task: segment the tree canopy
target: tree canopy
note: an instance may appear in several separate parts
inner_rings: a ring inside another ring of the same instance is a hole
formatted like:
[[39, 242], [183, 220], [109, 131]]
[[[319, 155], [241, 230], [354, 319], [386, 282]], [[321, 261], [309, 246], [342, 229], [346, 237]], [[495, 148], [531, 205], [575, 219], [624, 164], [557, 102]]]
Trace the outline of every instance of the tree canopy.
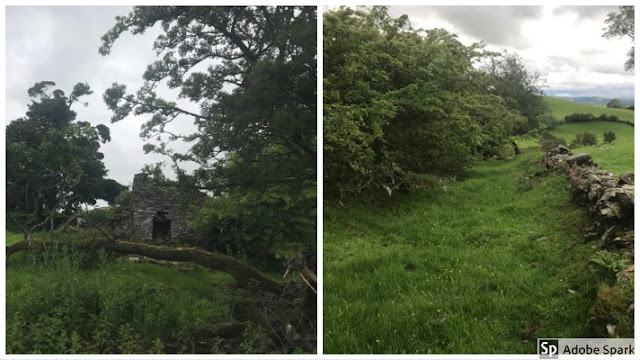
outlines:
[[[621, 38], [628, 35], [633, 43], [634, 41], [634, 34], [635, 30], [634, 21], [634, 6], [619, 6], [619, 11], [609, 13], [605, 21], [608, 26], [602, 30], [605, 30], [603, 37], [608, 38], [616, 37]], [[635, 47], [633, 44], [632, 46], [627, 55], [627, 60], [625, 64], [625, 71], [632, 71], [634, 68], [634, 61]]]
[[496, 54], [485, 51], [482, 44], [463, 45], [455, 35], [442, 29], [418, 30], [411, 28], [408, 17], [391, 18], [385, 7], [345, 8], [324, 13], [323, 39], [324, 47], [324, 173], [325, 195], [345, 194], [384, 188], [390, 193], [402, 185], [406, 172], [429, 173], [448, 176], [460, 174], [465, 168], [480, 158], [494, 156], [513, 134], [537, 128], [541, 101], [533, 102], [528, 96], [539, 96], [536, 77], [526, 73], [518, 58], [506, 55], [494, 61], [493, 72], [478, 69], [475, 64]]
[[[113, 112], [112, 121], [121, 121], [131, 114], [149, 116], [140, 134], [145, 140], [162, 139], [160, 143], [147, 143], [143, 150], [167, 155], [172, 161], [178, 185], [208, 190], [213, 195], [193, 220], [197, 226], [216, 235], [216, 242], [221, 246], [259, 247], [264, 250], [275, 242], [312, 245], [315, 241], [316, 174], [316, 8], [295, 6], [199, 7], [143, 7], [134, 8], [127, 16], [117, 18], [115, 26], [104, 35], [100, 53], [107, 55], [123, 32], [139, 34], [159, 23], [163, 32], [154, 41], [154, 49], [161, 59], [149, 65], [143, 75], [145, 83], [135, 94], [128, 93], [126, 84], [115, 84], [104, 93], [104, 101]], [[179, 89], [179, 98], [198, 104], [200, 111], [195, 112], [179, 107], [175, 99], [163, 99], [157, 95], [157, 87], [162, 81], [171, 89]], [[196, 125], [197, 131], [190, 134], [176, 134], [167, 130], [167, 125], [174, 122], [187, 121]], [[177, 152], [171, 148], [171, 141], [183, 141], [192, 144], [188, 152]], [[194, 172], [188, 173], [181, 168], [182, 162], [192, 162], [198, 165]]]
[[13, 121], [6, 127], [7, 143], [7, 211], [24, 214], [28, 218], [19, 220], [28, 223], [49, 220], [49, 224], [53, 228], [55, 216], [64, 214], [68, 215], [78, 210], [82, 204], [95, 204], [99, 198], [112, 203], [118, 194], [125, 187], [112, 180], [104, 178], [107, 174], [103, 161], [103, 154], [99, 152], [100, 144], [110, 141], [109, 127], [101, 124], [93, 127], [89, 122], [76, 121], [76, 114], [71, 108], [81, 97], [93, 93], [87, 83], [77, 83], [68, 97], [61, 89], [51, 90], [56, 84], [50, 81], [41, 81], [27, 91], [32, 100], [25, 117]]

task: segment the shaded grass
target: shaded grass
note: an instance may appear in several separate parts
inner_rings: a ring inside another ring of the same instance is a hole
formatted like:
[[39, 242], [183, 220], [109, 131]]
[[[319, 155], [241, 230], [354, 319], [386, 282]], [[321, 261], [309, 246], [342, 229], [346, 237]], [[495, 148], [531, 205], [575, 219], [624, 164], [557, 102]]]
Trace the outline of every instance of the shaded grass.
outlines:
[[607, 108], [588, 104], [578, 103], [563, 99], [548, 97], [544, 97], [544, 101], [551, 109], [554, 116], [559, 120], [563, 121], [565, 116], [575, 113], [590, 113], [597, 117], [602, 114], [614, 115], [623, 120], [634, 122], [634, 111], [632, 110], [616, 108]]
[[[564, 176], [549, 176], [533, 180], [525, 175], [539, 169], [523, 155], [511, 160], [486, 162], [468, 171], [463, 181], [442, 184], [432, 190], [420, 191], [391, 199], [378, 198], [375, 208], [353, 203], [347, 210], [325, 205], [324, 234], [324, 352], [332, 353], [535, 353], [535, 337], [580, 337], [588, 309], [595, 295], [596, 279], [587, 269], [587, 259], [594, 251], [592, 246], [581, 244], [581, 229], [585, 214], [571, 201]], [[534, 153], [535, 160], [542, 154]]]

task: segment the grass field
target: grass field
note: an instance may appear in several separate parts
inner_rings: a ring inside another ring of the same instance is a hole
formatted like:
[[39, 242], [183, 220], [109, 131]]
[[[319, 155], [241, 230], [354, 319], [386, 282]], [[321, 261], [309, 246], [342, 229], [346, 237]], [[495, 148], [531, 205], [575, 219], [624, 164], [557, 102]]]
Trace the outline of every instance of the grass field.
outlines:
[[562, 121], [566, 115], [569, 115], [575, 113], [590, 113], [596, 116], [603, 114], [612, 115], [616, 115], [622, 120], [634, 122], [634, 111], [626, 109], [612, 108], [601, 107], [587, 104], [578, 103], [562, 99], [548, 97], [544, 97], [545, 103], [551, 108], [552, 112], [557, 119]]
[[[598, 136], [599, 145], [595, 146], [580, 147], [572, 149], [573, 153], [583, 152], [590, 153], [597, 164], [602, 168], [612, 172], [617, 175], [629, 171], [633, 172], [634, 168], [634, 128], [624, 124], [605, 122], [591, 122], [587, 123], [580, 123], [562, 124], [551, 132], [555, 135], [564, 138], [569, 144], [577, 133], [587, 131], [594, 133]], [[614, 143], [610, 144], [603, 143], [603, 133], [606, 131], [613, 131], [616, 135], [616, 139]]]
[[[98, 249], [90, 251], [79, 251], [62, 244], [39, 251], [14, 253], [7, 261], [6, 282], [6, 329], [7, 353], [138, 353], [257, 353], [272, 352], [276, 348], [264, 329], [242, 317], [244, 313], [236, 310], [249, 306], [256, 307], [255, 298], [248, 290], [239, 289], [230, 275], [195, 265], [177, 268], [129, 261], [124, 258], [115, 258]], [[242, 323], [247, 324], [247, 330], [235, 335], [222, 335], [212, 332], [217, 324]], [[13, 243], [22, 240], [22, 235], [8, 230], [7, 241]], [[86, 231], [75, 235], [83, 238], [100, 235]], [[36, 234], [35, 242], [49, 235]]]
[[539, 151], [510, 160], [485, 162], [468, 171], [463, 181], [440, 183], [435, 189], [420, 191], [386, 200], [384, 196], [378, 198], [374, 207], [351, 203], [348, 209], [324, 206], [324, 352], [331, 353], [535, 353], [536, 337], [580, 337], [588, 308], [592, 303], [598, 282], [587, 268], [587, 258], [594, 253], [593, 245], [582, 244], [581, 231], [584, 214], [571, 200], [566, 178], [559, 176], [527, 177], [538, 169]]
[[[597, 164], [602, 168], [612, 172], [617, 175], [634, 170], [634, 128], [625, 124], [609, 122], [596, 121], [581, 123], [564, 123], [551, 131], [552, 135], [564, 138], [569, 145], [578, 133], [587, 131], [596, 134], [598, 138], [598, 145], [581, 147], [571, 149], [575, 152], [586, 152], [591, 154]], [[603, 113], [609, 115], [617, 115], [624, 120], [633, 121], [634, 112], [630, 110], [606, 108], [572, 102], [565, 100], [545, 97], [545, 101], [552, 106], [553, 114], [557, 119], [563, 119], [565, 115], [576, 112], [583, 113], [590, 113], [596, 116]], [[538, 140], [534, 138], [518, 139], [517, 144], [522, 148], [539, 147]], [[605, 131], [613, 131], [616, 135], [615, 143], [609, 144], [603, 143], [603, 135]]]

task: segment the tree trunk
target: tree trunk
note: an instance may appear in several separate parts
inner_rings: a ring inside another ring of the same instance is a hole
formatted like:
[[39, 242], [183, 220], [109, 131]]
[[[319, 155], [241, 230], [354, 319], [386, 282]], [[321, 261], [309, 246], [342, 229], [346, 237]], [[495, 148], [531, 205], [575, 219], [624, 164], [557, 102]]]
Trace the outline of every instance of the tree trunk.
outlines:
[[[98, 247], [117, 254], [131, 254], [140, 255], [160, 260], [192, 262], [209, 268], [227, 273], [235, 279], [239, 287], [250, 289], [258, 288], [269, 292], [278, 294], [283, 292], [284, 288], [283, 284], [269, 278], [250, 266], [245, 264], [230, 256], [208, 252], [199, 248], [172, 248], [149, 245], [141, 243], [125, 242], [121, 241], [115, 242], [105, 240], [87, 239], [63, 243], [81, 249], [87, 249]], [[6, 247], [6, 254], [7, 258], [13, 253], [24, 250], [42, 249], [58, 244], [52, 241], [42, 242], [34, 242], [22, 241]]]

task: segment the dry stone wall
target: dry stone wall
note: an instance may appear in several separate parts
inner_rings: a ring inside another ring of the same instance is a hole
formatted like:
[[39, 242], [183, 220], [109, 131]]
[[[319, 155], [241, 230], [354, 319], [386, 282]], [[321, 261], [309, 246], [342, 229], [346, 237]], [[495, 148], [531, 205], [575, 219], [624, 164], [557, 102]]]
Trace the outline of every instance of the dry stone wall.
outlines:
[[597, 337], [618, 336], [617, 329], [618, 325], [627, 324], [627, 328], [633, 329], [634, 303], [633, 299], [634, 253], [634, 174], [629, 172], [617, 177], [610, 172], [600, 169], [589, 154], [583, 153], [575, 154], [567, 147], [560, 145], [545, 155], [544, 162], [547, 169], [558, 169], [564, 172], [570, 180], [576, 201], [586, 209], [592, 221], [582, 232], [585, 242], [597, 241], [598, 249], [621, 253], [628, 264], [616, 273], [614, 285], [605, 287], [598, 293], [594, 304], [589, 311], [586, 327], [587, 335]]

